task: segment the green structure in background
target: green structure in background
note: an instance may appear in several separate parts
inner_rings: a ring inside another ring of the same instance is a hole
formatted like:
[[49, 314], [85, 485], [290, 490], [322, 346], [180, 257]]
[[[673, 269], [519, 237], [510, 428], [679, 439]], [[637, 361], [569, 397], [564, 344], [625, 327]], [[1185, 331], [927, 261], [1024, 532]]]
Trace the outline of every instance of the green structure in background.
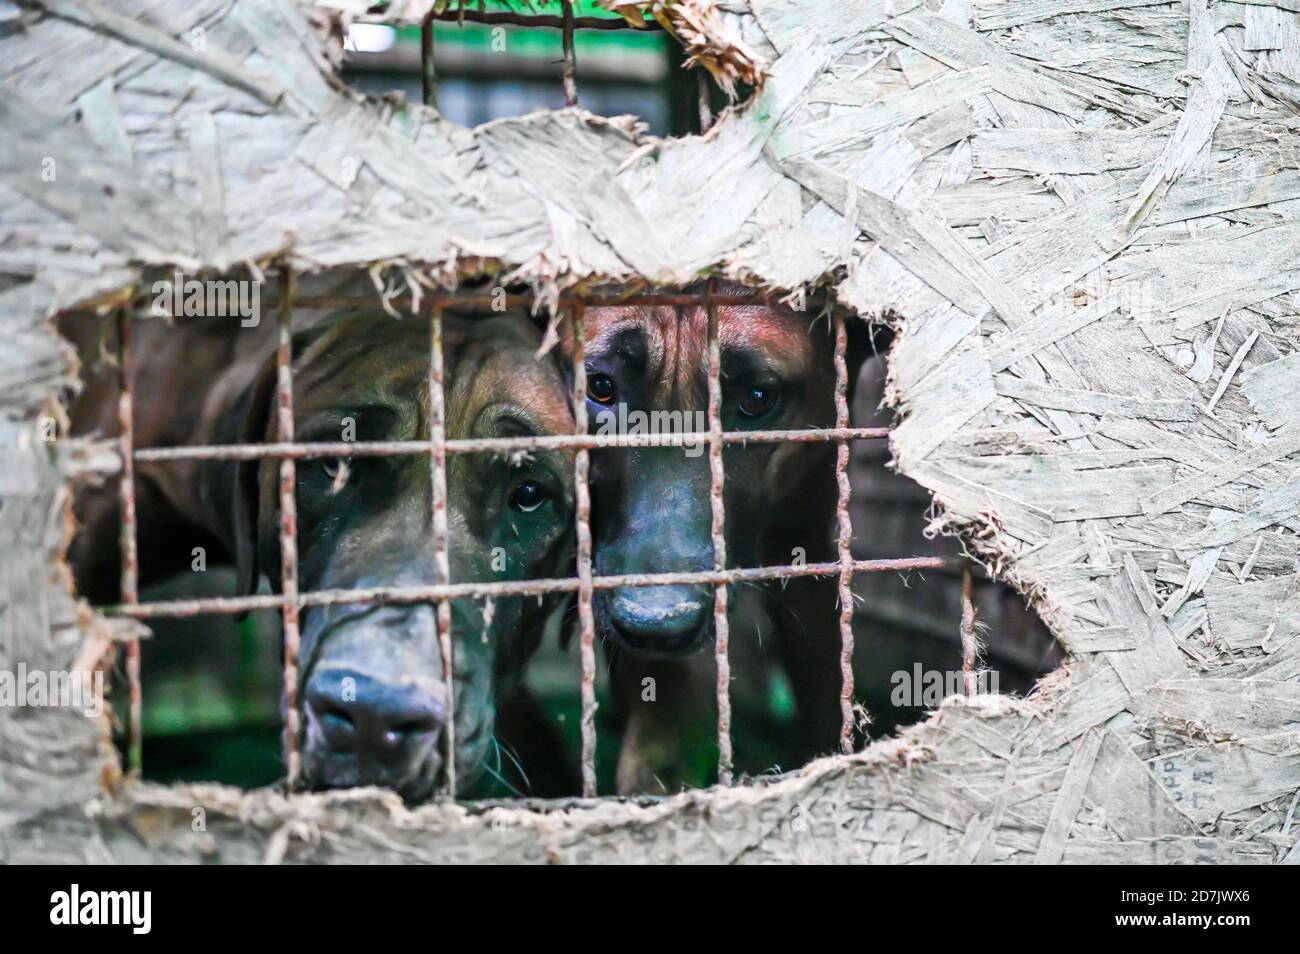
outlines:
[[[436, 107], [450, 121], [470, 126], [543, 108], [563, 108], [562, 71], [562, 31], [556, 28], [437, 20], [433, 23]], [[644, 29], [578, 29], [574, 34], [579, 106], [598, 115], [636, 115], [657, 135], [680, 135], [698, 131], [697, 82], [692, 72], [679, 69], [683, 57], [677, 44], [655, 25]], [[422, 101], [420, 28], [354, 24], [343, 77], [357, 89], [377, 95], [398, 93], [411, 102]], [[523, 3], [486, 3], [486, 13], [541, 13], [554, 18], [560, 12], [557, 4], [530, 11]], [[589, 1], [575, 4], [575, 16], [617, 23], [624, 21]]]
[[[435, 43], [463, 47], [488, 53], [504, 52], [497, 47], [504, 36], [509, 53], [558, 61], [562, 55], [562, 31], [553, 28], [501, 27], [467, 21], [463, 23], [439, 20], [434, 23]], [[667, 37], [653, 26], [647, 29], [597, 30], [575, 30], [575, 54], [581, 63], [583, 54], [602, 54], [610, 52], [631, 55], [647, 53], [663, 55], [668, 47]], [[523, 4], [489, 0], [482, 7], [488, 12], [560, 14], [560, 6], [554, 3], [533, 12]], [[618, 22], [624, 19], [599, 6], [592, 0], [574, 0], [575, 17], [593, 17]], [[399, 41], [414, 43], [418, 49], [420, 39], [420, 27], [403, 27], [398, 32]]]

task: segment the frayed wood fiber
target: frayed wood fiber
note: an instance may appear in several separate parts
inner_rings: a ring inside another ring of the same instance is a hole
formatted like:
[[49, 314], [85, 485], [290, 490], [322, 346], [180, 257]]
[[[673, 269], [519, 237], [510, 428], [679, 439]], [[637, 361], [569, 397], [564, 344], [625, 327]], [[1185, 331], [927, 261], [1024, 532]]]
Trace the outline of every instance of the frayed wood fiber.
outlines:
[[[571, 108], [459, 128], [423, 106], [363, 99], [334, 77], [341, 25], [371, 5], [353, 0], [0, 0], [0, 627], [0, 667], [89, 665], [129, 631], [76, 603], [58, 557], [68, 538], [68, 478], [104, 446], [38, 438], [76, 372], [48, 319], [70, 306], [118, 301], [149, 269], [220, 270], [286, 261], [305, 277], [336, 267], [369, 269], [392, 286], [449, 281], [486, 263], [552, 302], [560, 290], [608, 279], [687, 284], [703, 270], [777, 289], [824, 286], [847, 308], [897, 324], [888, 396], [902, 418], [892, 444], [897, 466], [936, 497], [935, 529], [966, 534], [969, 548], [1032, 599], [1072, 658], [1028, 700], [954, 699], [903, 736], [777, 779], [659, 801], [404, 807], [388, 794], [364, 792], [292, 797], [198, 785], [103, 787], [116, 771], [103, 724], [56, 709], [0, 710], [0, 860], [139, 861], [1300, 862], [1295, 806], [1300, 782], [1300, 492], [1297, 295], [1300, 290], [1300, 12], [1284, 4], [1133, 0], [741, 0], [613, 4], [649, 8], [723, 84], [758, 83], [754, 99], [723, 114], [706, 136], [658, 141], [629, 118], [605, 119]], [[391, 3], [390, 19], [418, 22], [430, 2]], [[206, 811], [207, 831], [192, 831], [194, 809]]]

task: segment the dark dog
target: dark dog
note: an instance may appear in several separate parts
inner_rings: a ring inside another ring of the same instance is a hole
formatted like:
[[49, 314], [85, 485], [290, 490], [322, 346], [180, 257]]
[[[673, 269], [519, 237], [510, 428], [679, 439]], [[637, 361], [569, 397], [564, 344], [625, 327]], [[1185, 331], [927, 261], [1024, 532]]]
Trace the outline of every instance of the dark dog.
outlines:
[[[597, 591], [594, 608], [598, 628], [618, 645], [643, 659], [635, 665], [611, 666], [615, 694], [628, 719], [619, 769], [619, 788], [626, 793], [676, 787], [699, 778], [685, 769], [690, 722], [713, 719], [712, 674], [708, 660], [680, 663], [709, 644], [713, 635], [712, 586], [661, 586]], [[699, 448], [642, 447], [601, 450], [592, 454], [594, 569], [601, 574], [638, 574], [712, 569], [710, 468]], [[830, 322], [775, 308], [727, 304], [725, 294], [718, 305], [723, 425], [726, 431], [830, 427], [835, 423], [833, 344]], [[609, 414], [629, 420], [634, 412], [684, 414], [688, 430], [706, 430], [708, 349], [706, 310], [700, 307], [599, 307], [586, 310], [588, 409], [594, 431]], [[831, 532], [837, 496], [833, 445], [777, 443], [724, 448], [727, 565], [734, 567], [834, 560]], [[832, 749], [839, 724], [837, 593], [834, 580], [803, 578], [765, 588], [775, 647], [787, 670], [795, 695], [801, 745], [791, 748], [791, 759]], [[757, 636], [757, 622], [739, 611], [732, 614], [732, 637], [738, 645]], [[855, 329], [849, 361], [850, 382], [855, 378], [868, 344]], [[649, 675], [660, 685], [652, 705], [641, 692]]]
[[[442, 776], [446, 693], [432, 605], [332, 605], [303, 610], [300, 695], [305, 713], [304, 778], [315, 789], [378, 783], [413, 801], [429, 797]], [[296, 467], [300, 590], [430, 584], [434, 578], [430, 458], [421, 455], [301, 460]], [[137, 446], [275, 441], [277, 437], [271, 328], [223, 332], [202, 318], [170, 328], [157, 321], [135, 322]], [[428, 323], [355, 314], [327, 321], [294, 337], [295, 436], [301, 441], [429, 439]], [[567, 575], [572, 561], [573, 454], [541, 450], [525, 457], [452, 455], [447, 472], [451, 576], [454, 582], [516, 580]], [[189, 462], [140, 468], [138, 484], [143, 580], [176, 565], [164, 556], [173, 543], [186, 554], [196, 540], [212, 538], [234, 559], [244, 591], [254, 589], [260, 571], [280, 586], [278, 460], [242, 463]], [[541, 334], [522, 317], [444, 320], [447, 437], [508, 437], [572, 432], [572, 414], [561, 370], [552, 359], [534, 360]], [[560, 599], [497, 599], [489, 622], [479, 601], [452, 601], [457, 792], [472, 793], [490, 754], [498, 708], [510, 694]], [[86, 525], [71, 553], [83, 593], [96, 600], [113, 600], [117, 516], [113, 494], [83, 494], [76, 509]], [[74, 410], [75, 431], [113, 433], [113, 389], [110, 376], [94, 380]]]

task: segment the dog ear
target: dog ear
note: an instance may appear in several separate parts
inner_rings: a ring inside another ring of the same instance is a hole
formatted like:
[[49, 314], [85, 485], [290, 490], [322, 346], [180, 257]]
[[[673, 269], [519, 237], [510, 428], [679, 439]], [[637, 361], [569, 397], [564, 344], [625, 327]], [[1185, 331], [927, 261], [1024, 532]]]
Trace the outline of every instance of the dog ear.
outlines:
[[[258, 556], [258, 535], [261, 458], [236, 461], [233, 482], [233, 533], [239, 595], [250, 595], [256, 591], [259, 577]], [[251, 386], [240, 436], [241, 443], [255, 444], [264, 442], [271, 419], [277, 372], [276, 364], [273, 356], [263, 364]]]

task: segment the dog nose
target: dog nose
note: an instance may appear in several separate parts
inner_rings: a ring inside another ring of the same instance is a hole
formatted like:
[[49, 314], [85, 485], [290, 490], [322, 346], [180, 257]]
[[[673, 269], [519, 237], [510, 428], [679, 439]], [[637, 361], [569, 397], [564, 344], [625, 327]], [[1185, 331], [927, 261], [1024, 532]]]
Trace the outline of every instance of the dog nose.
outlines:
[[692, 648], [704, 634], [709, 616], [709, 589], [700, 587], [688, 586], [659, 586], [615, 591], [609, 601], [610, 622], [630, 648], [652, 653], [677, 653]]
[[446, 717], [444, 699], [413, 682], [398, 684], [351, 670], [330, 668], [314, 673], [307, 686], [306, 699], [310, 719], [314, 721], [331, 755], [351, 755], [357, 760], [362, 782], [387, 782], [389, 776], [400, 776], [419, 765], [440, 736]]

